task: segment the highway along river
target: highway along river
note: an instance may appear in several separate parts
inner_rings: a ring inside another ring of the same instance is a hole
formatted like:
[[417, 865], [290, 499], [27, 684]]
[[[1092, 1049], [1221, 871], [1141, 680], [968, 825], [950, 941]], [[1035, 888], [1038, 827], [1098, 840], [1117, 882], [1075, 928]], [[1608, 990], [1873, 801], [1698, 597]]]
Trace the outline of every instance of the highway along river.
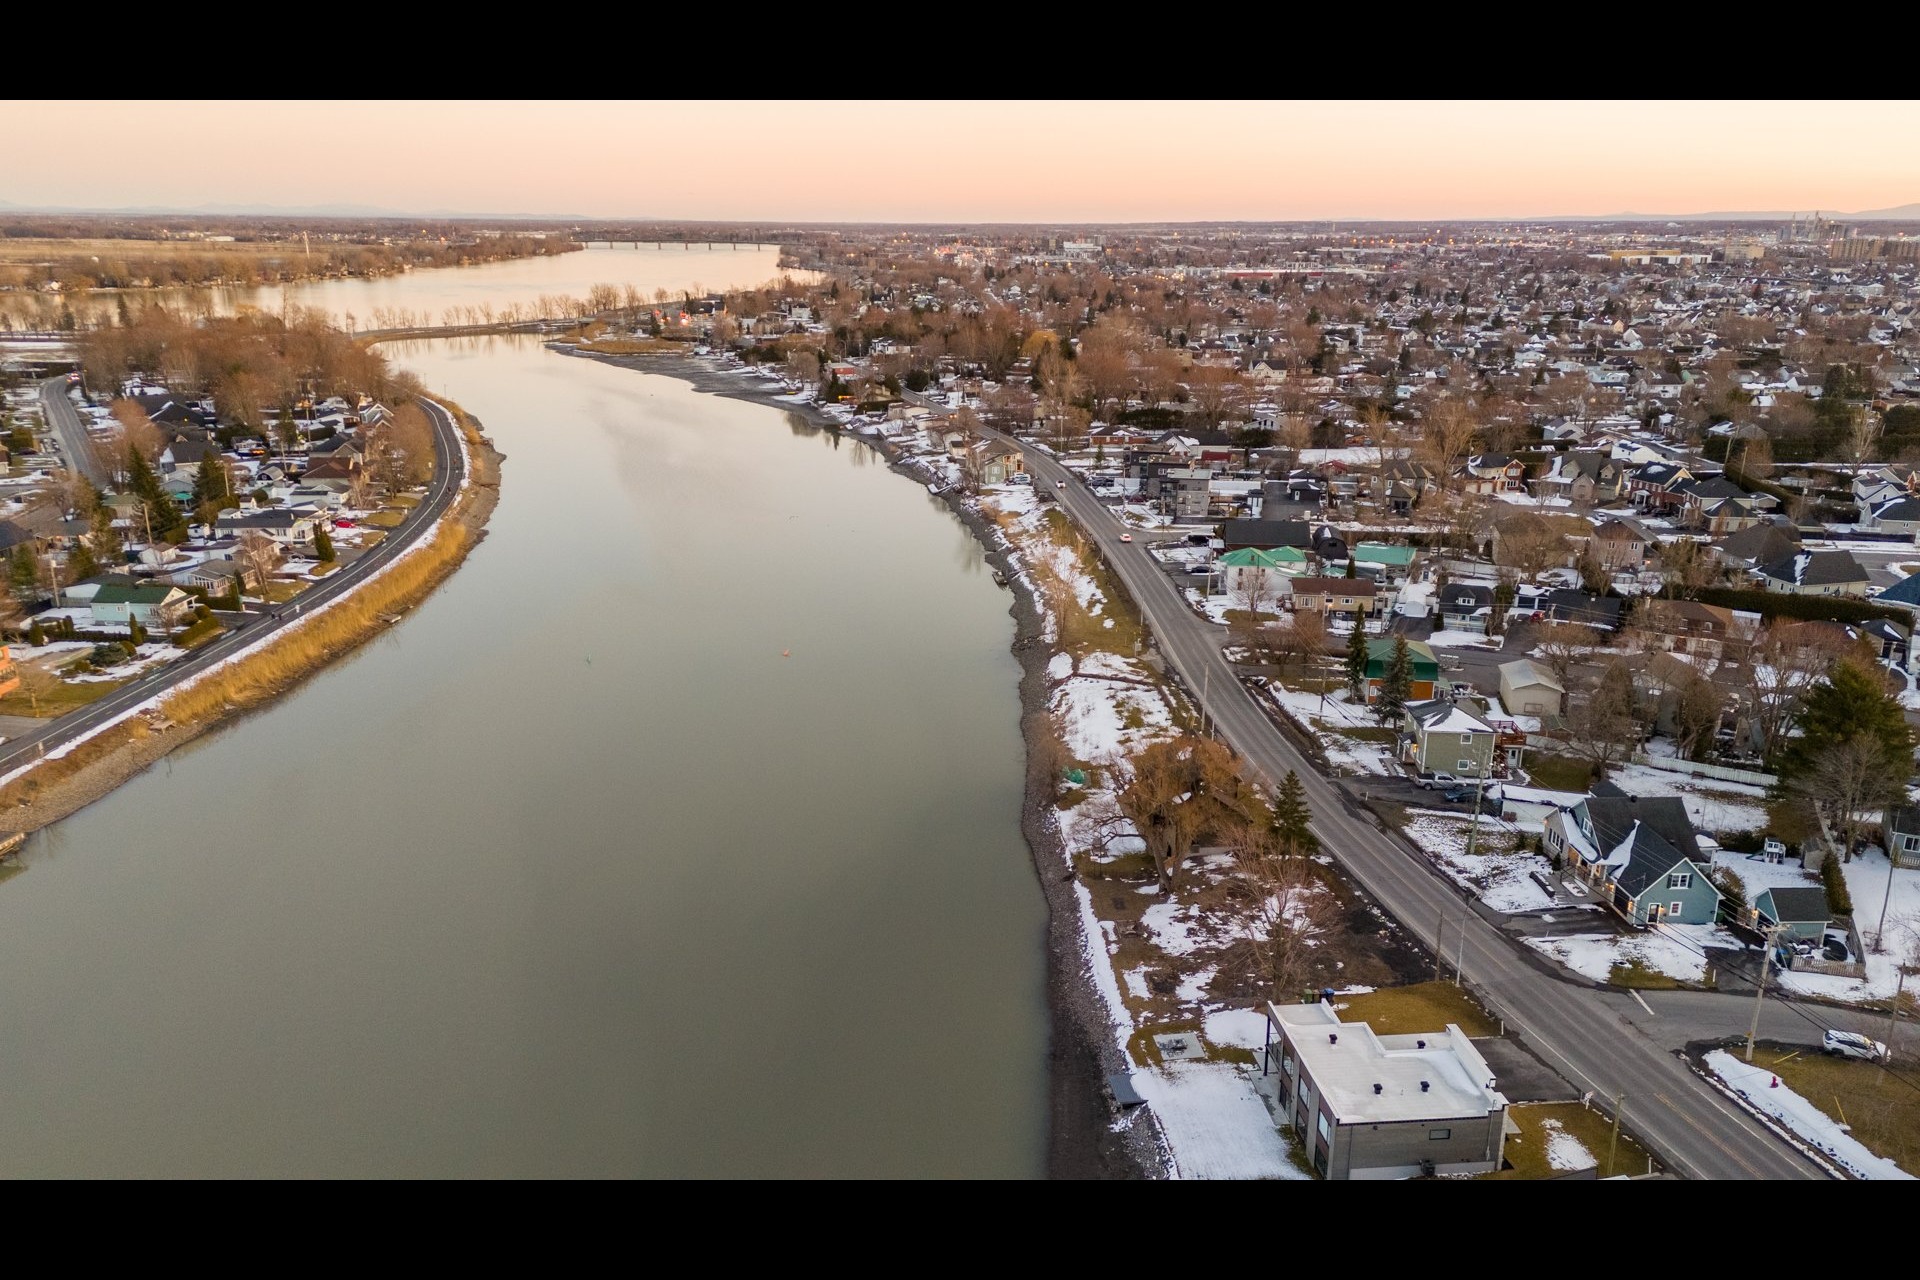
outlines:
[[859, 444], [811, 430], [781, 410], [698, 394], [681, 382], [548, 353], [530, 338], [413, 343], [389, 353], [480, 416], [508, 459], [490, 534], [451, 580], [393, 630], [267, 710], [209, 736], [28, 843], [25, 871], [0, 885], [0, 1175], [1038, 1176], [1047, 1139], [1043, 904], [1017, 824], [1023, 772], [1008, 602], [958, 523]]

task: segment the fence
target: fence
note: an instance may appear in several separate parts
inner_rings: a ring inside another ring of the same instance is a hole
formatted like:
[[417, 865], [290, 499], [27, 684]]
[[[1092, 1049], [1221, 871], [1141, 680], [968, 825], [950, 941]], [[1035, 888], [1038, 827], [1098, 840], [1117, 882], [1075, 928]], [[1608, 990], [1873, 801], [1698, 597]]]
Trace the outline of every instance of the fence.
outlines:
[[1650, 756], [1643, 753], [1634, 753], [1632, 762], [1656, 769], [1761, 787], [1772, 787], [1779, 781], [1777, 776], [1763, 772], [1682, 760], [1670, 757]]

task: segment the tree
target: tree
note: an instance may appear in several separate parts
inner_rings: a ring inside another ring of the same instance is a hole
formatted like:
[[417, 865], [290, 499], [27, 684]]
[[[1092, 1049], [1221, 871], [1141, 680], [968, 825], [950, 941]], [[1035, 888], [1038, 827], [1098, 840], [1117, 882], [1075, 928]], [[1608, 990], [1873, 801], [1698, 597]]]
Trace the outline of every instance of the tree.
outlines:
[[1236, 910], [1236, 923], [1247, 945], [1248, 965], [1270, 1000], [1291, 1002], [1305, 986], [1337, 906], [1316, 879], [1312, 860], [1289, 853], [1273, 829], [1256, 826], [1234, 841], [1237, 873], [1229, 892]]
[[255, 530], [246, 530], [239, 536], [234, 549], [234, 559], [245, 575], [264, 584], [282, 559], [281, 549], [273, 539]]
[[1363, 700], [1367, 679], [1367, 669], [1370, 657], [1369, 648], [1361, 621], [1356, 617], [1355, 626], [1349, 637], [1345, 658], [1345, 671], [1348, 689], [1352, 699], [1356, 701]]
[[1410, 695], [1413, 669], [1410, 648], [1404, 634], [1395, 633], [1391, 655], [1382, 682], [1375, 708], [1375, 715], [1384, 724], [1392, 724], [1400, 718]]
[[[1881, 677], [1849, 656], [1834, 663], [1825, 680], [1814, 686], [1806, 696], [1799, 723], [1802, 732], [1777, 749], [1778, 769], [1785, 790], [1824, 797], [1823, 805], [1848, 834], [1844, 857], [1851, 859], [1856, 813], [1841, 806], [1866, 795], [1893, 794], [1913, 771], [1913, 735], [1900, 704], [1888, 695]], [[1864, 779], [1862, 774], [1877, 774], [1877, 780]]]
[[332, 563], [335, 559], [335, 551], [330, 534], [324, 526], [316, 526], [314, 543], [316, 559], [323, 563]]
[[1802, 797], [1826, 814], [1841, 836], [1844, 861], [1850, 861], [1862, 824], [1862, 811], [1880, 811], [1904, 794], [1905, 767], [1890, 771], [1885, 744], [1869, 733], [1862, 733], [1834, 742], [1804, 756], [1787, 786], [1791, 793]]
[[1479, 428], [1471, 408], [1459, 398], [1451, 396], [1436, 403], [1427, 415], [1417, 453], [1434, 467], [1443, 485], [1472, 448]]
[[1820, 625], [1777, 618], [1756, 637], [1742, 671], [1742, 705], [1752, 742], [1772, 754], [1784, 741], [1800, 714], [1805, 697], [1832, 666], [1840, 651], [1840, 644], [1832, 632]]
[[14, 548], [9, 558], [9, 578], [13, 595], [21, 604], [30, 604], [39, 595], [40, 581], [40, 565], [30, 543], [21, 543]]
[[1310, 830], [1311, 814], [1305, 799], [1304, 787], [1295, 770], [1289, 770], [1279, 787], [1273, 803], [1272, 828], [1283, 852], [1292, 855], [1310, 854], [1319, 848], [1318, 837]]
[[137, 618], [129, 617], [129, 642], [136, 649], [147, 640], [147, 631]]
[[[98, 564], [108, 570], [118, 569], [124, 562], [124, 550], [118, 529], [113, 524], [110, 510], [102, 505], [94, 511], [92, 518], [92, 529], [83, 545], [89, 550], [92, 557]], [[72, 576], [75, 581], [80, 580], [81, 575], [75, 572]]]
[[154, 540], [160, 538], [184, 523], [178, 504], [163, 490], [156, 474], [140, 451], [129, 445], [126, 461], [129, 492], [140, 499], [143, 511], [143, 534], [149, 529]]
[[193, 503], [196, 508], [214, 506], [216, 510], [233, 505], [231, 477], [224, 459], [216, 454], [210, 454], [201, 461], [195, 476], [193, 495]]
[[1578, 624], [1557, 623], [1546, 627], [1534, 652], [1556, 679], [1564, 691], [1570, 691], [1574, 685], [1573, 670], [1586, 661], [1595, 649], [1602, 645], [1606, 638], [1598, 629]]
[[1587, 761], [1603, 774], [1615, 764], [1625, 761], [1639, 740], [1639, 701], [1632, 674], [1623, 661], [1616, 659], [1604, 671], [1597, 686], [1584, 699], [1573, 701], [1568, 718], [1570, 734], [1569, 749], [1575, 756]]
[[18, 663], [17, 673], [20, 684], [20, 692], [28, 697], [31, 716], [40, 718], [40, 704], [65, 684], [61, 677], [36, 662]]
[[1171, 886], [1178, 869], [1205, 830], [1223, 834], [1240, 829], [1258, 799], [1248, 796], [1228, 748], [1209, 737], [1189, 736], [1182, 739], [1152, 743], [1132, 757], [1111, 765], [1118, 807], [1135, 826], [1152, 857], [1162, 885]]

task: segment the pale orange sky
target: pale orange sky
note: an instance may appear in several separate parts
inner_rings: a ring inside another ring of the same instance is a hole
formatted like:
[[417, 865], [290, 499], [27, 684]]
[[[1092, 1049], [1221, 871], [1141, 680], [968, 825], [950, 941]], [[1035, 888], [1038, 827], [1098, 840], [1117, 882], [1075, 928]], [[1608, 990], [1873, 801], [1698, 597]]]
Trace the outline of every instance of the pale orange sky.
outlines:
[[0, 206], [361, 205], [397, 211], [770, 221], [1133, 221], [1486, 218], [1762, 210], [1860, 212], [1920, 201], [1920, 103], [1340, 102], [747, 103], [686, 101], [632, 103], [8, 103], [0, 146]]

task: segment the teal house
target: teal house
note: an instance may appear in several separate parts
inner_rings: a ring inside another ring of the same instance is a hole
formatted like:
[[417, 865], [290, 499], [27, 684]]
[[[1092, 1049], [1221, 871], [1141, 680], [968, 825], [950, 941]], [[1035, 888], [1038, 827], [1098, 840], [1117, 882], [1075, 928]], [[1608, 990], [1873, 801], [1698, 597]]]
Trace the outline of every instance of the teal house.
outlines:
[[1563, 858], [1567, 873], [1590, 885], [1597, 900], [1609, 905], [1631, 923], [1644, 927], [1664, 923], [1710, 925], [1717, 921], [1722, 896], [1707, 874], [1711, 861], [1700, 853], [1696, 834], [1680, 797], [1589, 796], [1574, 806], [1551, 815], [1544, 824], [1543, 841], [1549, 856]]

